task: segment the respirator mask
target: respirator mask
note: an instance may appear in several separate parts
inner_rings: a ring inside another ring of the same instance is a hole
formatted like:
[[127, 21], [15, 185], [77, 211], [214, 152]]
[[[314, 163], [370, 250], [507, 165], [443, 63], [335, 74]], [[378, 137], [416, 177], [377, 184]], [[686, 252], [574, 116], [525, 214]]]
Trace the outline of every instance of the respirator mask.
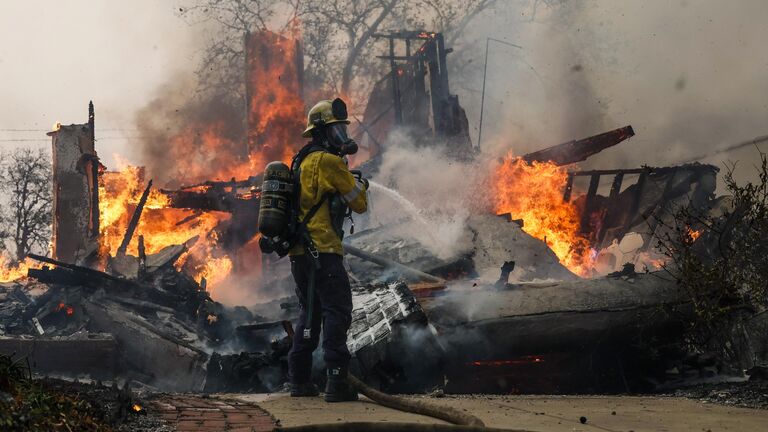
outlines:
[[333, 148], [337, 149], [340, 155], [340, 156], [351, 155], [355, 154], [358, 150], [358, 146], [356, 142], [349, 137], [347, 133], [347, 125], [343, 123], [335, 123], [330, 125], [326, 126], [326, 133], [328, 141]]

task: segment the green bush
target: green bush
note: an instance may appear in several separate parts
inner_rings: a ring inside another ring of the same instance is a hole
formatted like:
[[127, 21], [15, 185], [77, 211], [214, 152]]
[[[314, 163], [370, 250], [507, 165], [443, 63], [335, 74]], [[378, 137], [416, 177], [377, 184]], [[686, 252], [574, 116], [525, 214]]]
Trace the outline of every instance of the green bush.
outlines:
[[11, 432], [19, 431], [85, 431], [112, 431], [112, 428], [104, 423], [101, 412], [89, 402], [76, 396], [68, 395], [48, 389], [43, 385], [33, 380], [26, 362], [21, 359], [14, 360], [12, 357], [0, 355], [0, 430]]

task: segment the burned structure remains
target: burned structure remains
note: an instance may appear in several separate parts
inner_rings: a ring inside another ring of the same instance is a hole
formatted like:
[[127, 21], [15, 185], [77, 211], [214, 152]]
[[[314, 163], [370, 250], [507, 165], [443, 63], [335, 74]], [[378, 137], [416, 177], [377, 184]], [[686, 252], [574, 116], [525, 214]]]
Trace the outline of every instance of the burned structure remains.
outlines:
[[[268, 161], [289, 159], [299, 146], [305, 112], [302, 52], [299, 42], [267, 31], [246, 35], [244, 139], [223, 177], [156, 188], [140, 168], [116, 182], [100, 163], [96, 152], [93, 105], [86, 124], [63, 126], [50, 133], [53, 147], [54, 220], [52, 257], [34, 255], [26, 277], [0, 284], [0, 352], [28, 355], [39, 373], [100, 379], [125, 378], [167, 391], [279, 391], [286, 379], [286, 357], [299, 311], [285, 262], [263, 256], [257, 249], [261, 170]], [[355, 373], [367, 382], [391, 392], [421, 392], [445, 385], [450, 392], [584, 392], [637, 390], [648, 384], [649, 369], [636, 363], [638, 345], [657, 348], [681, 332], [680, 315], [662, 313], [671, 308], [684, 312], [689, 308], [675, 283], [642, 260], [664, 228], [659, 222], [676, 206], [708, 207], [714, 198], [717, 169], [707, 164], [582, 171], [573, 165], [634, 136], [631, 125], [550, 147], [516, 158], [525, 167], [543, 165], [565, 178], [551, 207], [565, 206], [577, 216], [577, 235], [589, 245], [585, 253], [597, 256], [585, 279], [556, 254], [550, 238], [531, 234], [521, 214], [470, 213], [462, 228], [461, 246], [441, 255], [402, 229], [420, 215], [404, 211], [398, 221], [348, 234], [343, 241], [353, 285], [353, 318], [348, 340]], [[450, 90], [448, 72], [449, 48], [440, 32], [404, 31], [374, 35], [387, 42], [388, 52], [380, 57], [390, 69], [375, 85], [357, 127], [357, 138], [369, 151], [369, 160], [359, 163], [366, 176], [374, 176], [397, 130], [418, 138], [416, 145], [439, 148], [456, 164], [478, 158], [471, 141], [466, 113]], [[239, 284], [266, 297], [245, 306], [224, 306], [216, 284]], [[642, 237], [630, 260], [610, 250], [632, 233]], [[124, 201], [112, 207], [116, 195]]]
[[67, 262], [79, 262], [95, 252], [98, 245], [97, 238], [99, 234], [99, 204], [98, 183], [100, 164], [95, 148], [95, 117], [92, 101], [89, 105], [88, 124], [62, 126], [47, 135], [52, 136], [53, 181], [55, 186], [53, 190], [53, 229], [52, 256]]
[[370, 156], [372, 160], [383, 151], [391, 131], [402, 128], [410, 131], [413, 136], [421, 137], [421, 145], [429, 145], [439, 142], [451, 156], [461, 159], [470, 158], [474, 151], [470, 138], [467, 117], [456, 96], [450, 93], [447, 58], [452, 49], [446, 47], [443, 34], [423, 31], [401, 31], [384, 34], [375, 34], [375, 38], [385, 39], [388, 43], [388, 54], [378, 57], [388, 63], [390, 71], [374, 85], [360, 125], [362, 142], [370, 148]]

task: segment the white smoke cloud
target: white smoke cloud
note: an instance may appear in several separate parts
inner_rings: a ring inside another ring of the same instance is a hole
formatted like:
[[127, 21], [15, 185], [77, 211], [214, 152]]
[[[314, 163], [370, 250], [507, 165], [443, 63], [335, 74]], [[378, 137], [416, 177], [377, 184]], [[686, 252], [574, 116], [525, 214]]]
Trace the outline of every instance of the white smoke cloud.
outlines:
[[371, 191], [372, 208], [370, 222], [373, 226], [394, 222], [404, 217], [410, 217], [415, 221], [401, 228], [406, 231], [398, 234], [415, 238], [434, 254], [440, 258], [454, 257], [470, 247], [470, 240], [467, 228], [467, 219], [472, 214], [487, 210], [489, 194], [482, 189], [488, 174], [487, 168], [483, 168], [479, 162], [468, 163], [452, 160], [444, 155], [444, 149], [437, 147], [415, 147], [405, 131], [395, 131], [390, 137], [379, 172], [374, 178], [377, 183], [395, 190], [402, 198], [373, 187]]

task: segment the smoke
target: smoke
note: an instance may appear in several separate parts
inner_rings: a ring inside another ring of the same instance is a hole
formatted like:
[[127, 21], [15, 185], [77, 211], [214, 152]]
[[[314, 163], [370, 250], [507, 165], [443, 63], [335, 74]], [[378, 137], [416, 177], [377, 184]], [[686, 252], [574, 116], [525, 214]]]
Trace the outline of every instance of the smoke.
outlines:
[[[589, 159], [584, 167], [636, 167], [643, 164], [668, 165], [767, 133], [768, 104], [764, 96], [768, 91], [768, 51], [762, 46], [768, 35], [764, 20], [768, 6], [762, 1], [721, 2], [716, 0], [686, 1], [615, 2], [608, 0], [586, 0], [565, 2], [536, 2], [539, 6], [534, 18], [530, 5], [499, 8], [494, 13], [479, 16], [467, 35], [469, 42], [458, 48], [470, 51], [456, 54], [476, 65], [460, 77], [467, 82], [452, 86], [471, 115], [470, 122], [477, 128], [482, 78], [483, 50], [487, 36], [521, 45], [522, 50], [490, 42], [482, 144], [484, 148], [502, 147], [521, 154], [566, 141], [585, 137], [632, 123], [637, 135], [630, 140]], [[719, 164], [724, 160], [751, 160], [756, 152], [753, 147], [742, 151], [710, 158], [703, 162]], [[736, 176], [743, 180], [754, 174], [751, 169], [744, 169]]]
[[227, 165], [234, 167], [241, 162], [237, 159], [246, 153], [244, 131], [242, 119], [243, 112], [230, 97], [224, 94], [208, 93], [195, 94], [196, 80], [186, 76], [179, 76], [160, 88], [155, 99], [137, 113], [136, 123], [141, 132], [142, 140], [140, 144], [143, 164], [149, 173], [159, 184], [174, 187], [181, 183], [221, 179], [221, 172], [227, 172]]
[[378, 183], [397, 192], [401, 199], [390, 193], [383, 193], [374, 186], [371, 191], [372, 208], [369, 223], [374, 226], [394, 223], [405, 217], [412, 218], [412, 223], [402, 225], [398, 235], [416, 239], [437, 257], [445, 259], [456, 256], [472, 246], [467, 229], [467, 220], [470, 215], [489, 209], [489, 193], [483, 193], [484, 183], [487, 179], [487, 171], [480, 162], [460, 162], [445, 156], [443, 146], [427, 147], [414, 147], [414, 140], [402, 129], [390, 134], [380, 169], [374, 179]]

